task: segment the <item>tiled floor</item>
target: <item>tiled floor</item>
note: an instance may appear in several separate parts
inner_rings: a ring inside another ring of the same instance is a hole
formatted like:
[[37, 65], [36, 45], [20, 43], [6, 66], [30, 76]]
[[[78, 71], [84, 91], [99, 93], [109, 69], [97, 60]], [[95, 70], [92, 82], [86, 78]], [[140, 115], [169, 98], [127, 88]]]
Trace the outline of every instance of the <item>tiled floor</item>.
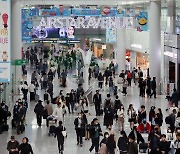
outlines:
[[[10, 128], [10, 130], [0, 135], [0, 154], [5, 154], [7, 153], [6, 148], [7, 140], [8, 142], [10, 136], [14, 134], [17, 139], [17, 140], [21, 142], [22, 137], [26, 136], [30, 139], [30, 143], [32, 146], [35, 154], [57, 154], [58, 152], [56, 139], [53, 137], [49, 137], [48, 134], [48, 129], [45, 125], [45, 121], [43, 121], [43, 123], [42, 127], [38, 127], [36, 124], [36, 120], [35, 115], [33, 111], [35, 103], [36, 102], [31, 102], [29, 106], [29, 107], [26, 120], [27, 120], [27, 124], [25, 133], [22, 134], [17, 136], [15, 131]], [[131, 102], [132, 103], [137, 111], [141, 104], [146, 106], [146, 110], [149, 112], [151, 106], [153, 105], [162, 109], [164, 116], [164, 118], [167, 114], [165, 110], [167, 107], [167, 101], [165, 100], [165, 96], [158, 96], [157, 99], [152, 98], [152, 99], [145, 98], [139, 97], [139, 91], [138, 87], [133, 85], [131, 88], [128, 88], [128, 94], [126, 97], [119, 93], [120, 98], [124, 105], [126, 110], [128, 106]], [[64, 121], [65, 126], [67, 129], [68, 137], [65, 141], [65, 149], [64, 154], [83, 154], [81, 153], [87, 154], [89, 153], [88, 149], [90, 148], [91, 142], [89, 141], [84, 141], [83, 147], [78, 147], [76, 144], [76, 136], [75, 134], [73, 122], [75, 118], [76, 114], [71, 115], [67, 114], [65, 117], [65, 123]], [[65, 93], [70, 91], [70, 89], [75, 88], [77, 87], [76, 83], [72, 78], [70, 74], [68, 77], [68, 82], [67, 80], [68, 86], [64, 89]], [[54, 83], [54, 92], [55, 92], [54, 96], [56, 96], [61, 88], [59, 84], [57, 79], [55, 79]], [[88, 121], [91, 122], [91, 120], [95, 117], [94, 106], [90, 106], [90, 113], [93, 115], [88, 117]], [[128, 134], [130, 130], [129, 128], [129, 124], [127, 120], [127, 116], [126, 115], [125, 129]], [[107, 93], [107, 89], [106, 88], [100, 93], [102, 93], [104, 100]], [[113, 127], [116, 131], [117, 135], [117, 137], [119, 137], [117, 129], [117, 124], [115, 123]], [[96, 82], [92, 81], [94, 88], [94, 92], [97, 88], [97, 86]], [[162, 132], [166, 133], [166, 125], [163, 125], [162, 130]], [[42, 91], [39, 91], [40, 97], [42, 99], [43, 93]], [[101, 125], [102, 123], [103, 117], [97, 117], [100, 119]], [[103, 130], [105, 130], [104, 126], [102, 126]]]

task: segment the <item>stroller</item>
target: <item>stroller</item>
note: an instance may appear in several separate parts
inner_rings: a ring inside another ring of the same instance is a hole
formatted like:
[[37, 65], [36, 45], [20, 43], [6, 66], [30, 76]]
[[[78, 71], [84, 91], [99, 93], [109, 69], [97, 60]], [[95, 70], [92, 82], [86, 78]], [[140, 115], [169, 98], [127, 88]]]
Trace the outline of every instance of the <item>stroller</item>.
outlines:
[[[48, 135], [51, 136], [55, 135], [56, 126], [57, 120], [58, 119], [52, 116], [48, 116], [50, 117], [47, 117], [47, 123], [48, 121], [47, 127], [48, 125], [49, 129]], [[49, 128], [49, 126], [50, 126], [50, 127]]]

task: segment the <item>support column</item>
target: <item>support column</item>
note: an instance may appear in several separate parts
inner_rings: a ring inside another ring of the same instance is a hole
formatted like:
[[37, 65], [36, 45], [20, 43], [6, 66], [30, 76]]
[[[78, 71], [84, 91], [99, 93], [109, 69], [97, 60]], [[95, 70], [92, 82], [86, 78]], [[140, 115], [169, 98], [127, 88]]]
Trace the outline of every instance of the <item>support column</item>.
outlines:
[[[22, 45], [22, 41], [21, 36], [22, 38], [21, 21], [21, 1], [17, 0], [13, 0], [12, 3], [12, 35], [12, 61], [14, 61], [16, 59], [22, 59], [21, 51]], [[22, 71], [21, 66], [12, 66], [13, 70], [13, 82], [14, 80], [13, 86], [14, 94], [18, 94], [18, 88], [19, 82], [22, 78]]]
[[176, 9], [176, 4], [175, 0], [168, 0], [167, 5], [168, 3], [168, 7], [167, 10], [168, 8], [167, 12], [168, 10], [167, 17], [168, 15], [167, 20], [167, 32], [170, 33], [174, 33], [175, 31], [175, 26], [176, 28], [175, 23], [176, 19], [175, 21]]
[[136, 69], [136, 52], [132, 51], [130, 53], [130, 58], [131, 70], [133, 70], [134, 66]]
[[81, 40], [80, 45], [80, 47], [84, 52], [86, 48], [86, 36], [84, 35], [83, 34]]
[[125, 58], [126, 54], [126, 50], [125, 39], [125, 30], [124, 28], [121, 28], [117, 29], [117, 35], [116, 50], [116, 59], [118, 66], [118, 74], [120, 74], [121, 70], [125, 70], [126, 60], [126, 56]]
[[86, 64], [83, 68], [83, 74], [84, 84], [83, 85], [84, 91], [87, 91], [89, 87], [88, 82], [88, 78], [89, 74], [88, 69], [89, 71], [89, 66], [87, 65]]
[[161, 56], [161, 31], [160, 27], [161, 7], [161, 2], [159, 1], [151, 1], [150, 3], [149, 20], [150, 21], [149, 24], [149, 59], [150, 67], [149, 65], [150, 74], [151, 78], [156, 77], [157, 87], [157, 94], [160, 94], [161, 89], [160, 88], [160, 80]]

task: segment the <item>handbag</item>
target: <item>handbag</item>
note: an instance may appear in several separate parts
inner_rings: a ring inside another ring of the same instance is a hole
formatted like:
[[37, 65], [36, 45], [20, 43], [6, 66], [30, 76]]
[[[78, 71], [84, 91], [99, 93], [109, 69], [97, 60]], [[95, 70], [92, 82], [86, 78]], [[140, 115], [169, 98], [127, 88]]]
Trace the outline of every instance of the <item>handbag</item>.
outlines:
[[67, 137], [67, 133], [64, 127], [64, 130], [62, 132], [63, 137]]

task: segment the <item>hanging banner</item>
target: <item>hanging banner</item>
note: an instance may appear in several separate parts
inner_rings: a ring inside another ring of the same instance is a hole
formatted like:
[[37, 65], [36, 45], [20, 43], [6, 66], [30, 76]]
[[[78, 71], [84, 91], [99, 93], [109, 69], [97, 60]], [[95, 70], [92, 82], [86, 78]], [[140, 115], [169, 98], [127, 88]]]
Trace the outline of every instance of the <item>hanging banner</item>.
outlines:
[[11, 0], [0, 0], [0, 82], [10, 82], [11, 76], [11, 55], [10, 46], [11, 42], [10, 37], [11, 32], [10, 31], [11, 26], [10, 23], [10, 12]]
[[106, 43], [116, 43], [116, 28], [107, 28], [106, 31]]

